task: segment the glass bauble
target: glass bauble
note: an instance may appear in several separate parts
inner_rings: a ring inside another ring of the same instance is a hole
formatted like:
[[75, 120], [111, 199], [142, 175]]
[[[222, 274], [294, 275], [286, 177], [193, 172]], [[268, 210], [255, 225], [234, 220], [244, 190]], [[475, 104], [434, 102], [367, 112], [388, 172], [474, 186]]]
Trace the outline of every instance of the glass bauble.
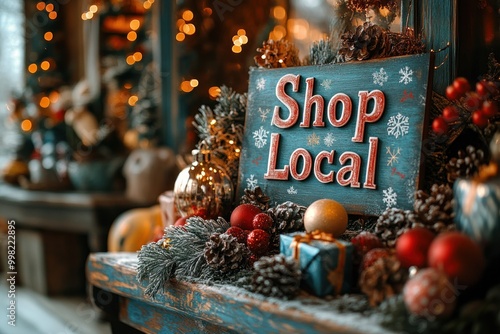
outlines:
[[199, 216], [206, 219], [212, 219], [221, 216], [226, 218], [232, 205], [234, 190], [232, 182], [226, 171], [221, 167], [210, 160], [210, 151], [205, 151], [193, 150], [194, 162], [182, 170], [177, 177], [174, 187], [174, 193], [175, 203], [182, 216]]

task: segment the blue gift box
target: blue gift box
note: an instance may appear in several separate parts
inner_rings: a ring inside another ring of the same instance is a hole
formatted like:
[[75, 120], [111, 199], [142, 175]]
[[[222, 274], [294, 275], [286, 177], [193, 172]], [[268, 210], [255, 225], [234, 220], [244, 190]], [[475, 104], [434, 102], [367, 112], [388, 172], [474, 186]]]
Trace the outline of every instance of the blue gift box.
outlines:
[[353, 245], [348, 242], [340, 240], [326, 241], [317, 240], [304, 233], [280, 235], [280, 252], [286, 256], [292, 256], [298, 259], [302, 273], [302, 284], [315, 295], [321, 297], [349, 292], [351, 287], [353, 254]]

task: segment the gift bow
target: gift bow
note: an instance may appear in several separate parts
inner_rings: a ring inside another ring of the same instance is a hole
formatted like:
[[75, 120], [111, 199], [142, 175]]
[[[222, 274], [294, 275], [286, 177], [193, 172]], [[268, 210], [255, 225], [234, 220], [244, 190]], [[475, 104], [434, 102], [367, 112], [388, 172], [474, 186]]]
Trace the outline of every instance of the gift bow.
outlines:
[[327, 278], [331, 285], [335, 287], [336, 294], [339, 294], [342, 288], [343, 282], [345, 262], [346, 254], [345, 245], [337, 240], [335, 238], [332, 234], [324, 232], [317, 230], [310, 233], [295, 235], [290, 247], [293, 248], [292, 256], [295, 260], [299, 260], [300, 252], [299, 247], [300, 243], [304, 243], [308, 244], [312, 241], [317, 241], [332, 242], [336, 244], [339, 250], [339, 259], [335, 270], [330, 271]]

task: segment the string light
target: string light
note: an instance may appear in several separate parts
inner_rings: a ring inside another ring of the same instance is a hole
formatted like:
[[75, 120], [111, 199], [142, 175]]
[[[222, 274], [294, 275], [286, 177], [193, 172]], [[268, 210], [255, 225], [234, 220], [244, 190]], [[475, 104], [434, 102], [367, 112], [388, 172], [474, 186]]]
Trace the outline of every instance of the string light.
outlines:
[[126, 59], [126, 63], [129, 65], [133, 65], [135, 63], [135, 59], [134, 59], [133, 55], [129, 55]]
[[221, 91], [219, 87], [215, 86], [213, 86], [209, 88], [208, 92], [211, 98], [213, 99], [217, 98], [220, 94]]
[[186, 92], [190, 92], [192, 91], [194, 87], [191, 85], [190, 80], [186, 80], [182, 82], [180, 86], [181, 91]]
[[32, 128], [32, 122], [28, 119], [26, 119], [21, 122], [21, 129], [26, 132], [29, 132]]
[[50, 12], [48, 16], [51, 20], [55, 20], [56, 19], [58, 14], [56, 13], [58, 12], [53, 11], [51, 12]]
[[130, 31], [127, 35], [127, 39], [130, 41], [135, 41], [137, 38], [137, 33], [134, 31]]
[[89, 11], [93, 13], [97, 13], [98, 9], [97, 5], [92, 5], [89, 7]]
[[50, 13], [51, 12], [54, 10], [54, 5], [51, 3], [50, 3], [45, 6], [45, 10]]
[[141, 52], [135, 52], [133, 55], [133, 59], [137, 62], [141, 61], [143, 57]]
[[181, 32], [180, 32], [176, 34], [176, 40], [180, 42], [184, 41], [185, 37], [185, 34]]
[[135, 19], [130, 22], [130, 28], [135, 31], [136, 30], [138, 30], [140, 26], [140, 21], [137, 19]]
[[273, 14], [274, 18], [279, 19], [277, 20], [282, 20], [286, 18], [286, 11], [284, 7], [280, 6], [277, 6], [273, 8]]
[[190, 84], [193, 88], [198, 86], [199, 85], [199, 81], [196, 79], [191, 79], [190, 82]]
[[87, 19], [92, 19], [93, 17], [93, 13], [91, 12], [87, 12], [85, 15]]
[[182, 18], [186, 21], [191, 21], [194, 17], [194, 16], [193, 12], [189, 10], [185, 10], [182, 15]]
[[47, 41], [51, 41], [53, 38], [53, 33], [49, 31], [44, 34], [44, 39]]
[[50, 63], [46, 60], [44, 61], [40, 64], [40, 68], [45, 71], [47, 71], [50, 67]]
[[38, 2], [36, 6], [36, 8], [40, 11], [44, 10], [46, 5], [45, 2]]
[[241, 53], [242, 51], [242, 45], [247, 44], [248, 42], [248, 36], [247, 38], [245, 29], [238, 29], [237, 34], [232, 37], [233, 45], [231, 49], [233, 53]]
[[49, 94], [49, 99], [51, 103], [55, 103], [59, 100], [60, 94], [56, 91], [54, 91]]
[[138, 98], [136, 95], [131, 95], [133, 96], [130, 96], [128, 100], [128, 104], [131, 106], [135, 106], [136, 102], [137, 104]]
[[35, 64], [33, 63], [28, 66], [28, 71], [33, 74], [37, 72], [38, 68], [39, 67]]
[[44, 108], [48, 108], [50, 105], [50, 99], [48, 97], [44, 96], [45, 97], [42, 97], [39, 103], [40, 107]]

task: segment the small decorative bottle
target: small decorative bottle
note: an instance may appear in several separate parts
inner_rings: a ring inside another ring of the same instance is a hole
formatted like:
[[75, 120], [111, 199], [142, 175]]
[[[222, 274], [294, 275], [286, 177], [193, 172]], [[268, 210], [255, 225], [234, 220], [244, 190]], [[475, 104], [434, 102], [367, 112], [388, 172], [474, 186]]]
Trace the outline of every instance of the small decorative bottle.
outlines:
[[175, 204], [182, 216], [199, 216], [205, 219], [213, 219], [221, 216], [226, 218], [232, 205], [234, 190], [233, 185], [229, 176], [223, 168], [211, 161], [209, 150], [192, 150], [194, 160], [192, 164], [183, 169], [179, 174], [174, 185], [174, 196]]

